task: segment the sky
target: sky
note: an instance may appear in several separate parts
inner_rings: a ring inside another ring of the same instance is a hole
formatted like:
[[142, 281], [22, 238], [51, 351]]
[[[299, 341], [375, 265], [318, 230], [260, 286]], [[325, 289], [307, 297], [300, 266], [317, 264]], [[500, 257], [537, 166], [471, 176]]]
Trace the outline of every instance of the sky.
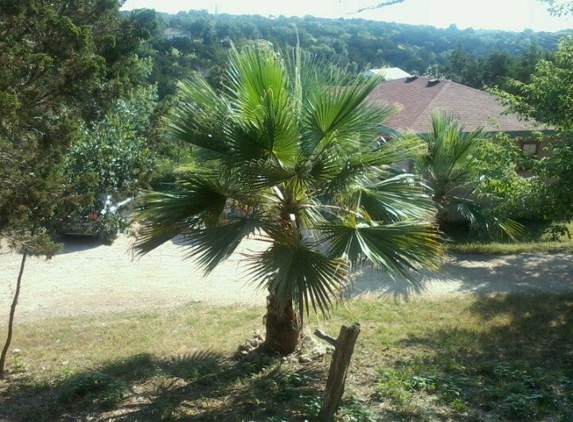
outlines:
[[546, 4], [535, 0], [406, 0], [402, 3], [384, 7], [380, 9], [355, 13], [359, 8], [377, 3], [377, 0], [164, 0], [127, 0], [122, 10], [149, 8], [162, 12], [173, 13], [191, 10], [206, 10], [211, 13], [246, 14], [257, 14], [263, 16], [301, 16], [310, 15], [329, 18], [361, 18], [381, 21], [403, 23], [418, 25], [431, 25], [443, 29], [454, 23], [459, 29], [473, 28], [478, 29], [497, 29], [513, 31], [522, 31], [526, 29], [552, 32], [564, 29], [573, 29], [573, 16], [556, 18], [549, 14]]

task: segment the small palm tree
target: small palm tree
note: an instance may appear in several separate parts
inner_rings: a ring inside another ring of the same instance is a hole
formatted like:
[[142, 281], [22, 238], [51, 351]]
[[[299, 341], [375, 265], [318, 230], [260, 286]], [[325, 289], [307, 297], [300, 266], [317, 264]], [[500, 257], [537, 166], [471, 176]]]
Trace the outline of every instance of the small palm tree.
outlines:
[[478, 163], [475, 159], [476, 149], [488, 138], [481, 127], [471, 132], [466, 132], [460, 122], [450, 114], [445, 112], [437, 112], [432, 115], [432, 132], [423, 138], [427, 145], [427, 153], [419, 156], [415, 164], [416, 173], [424, 178], [433, 192], [433, 198], [438, 208], [438, 225], [443, 229], [450, 221], [461, 220], [469, 222], [470, 228], [490, 235], [514, 238], [521, 232], [521, 225], [513, 220], [495, 218], [488, 210], [477, 201], [478, 197], [477, 187], [479, 183]]
[[328, 312], [348, 282], [352, 266], [366, 259], [388, 271], [407, 274], [413, 269], [435, 265], [440, 251], [440, 241], [432, 220], [434, 213], [433, 203], [414, 176], [394, 172], [391, 164], [411, 157], [424, 149], [418, 141], [399, 141], [377, 145], [378, 124], [392, 111], [364, 101], [379, 80], [357, 78], [356, 82], [342, 86], [349, 76], [344, 72], [336, 72], [297, 51], [287, 58], [266, 45], [232, 50], [223, 92], [216, 92], [200, 76], [180, 84], [181, 105], [167, 120], [168, 129], [177, 138], [196, 146], [201, 168], [164, 191], [147, 193], [142, 197], [139, 216], [142, 226], [141, 236], [134, 248], [144, 254], [180, 234], [189, 248], [189, 253], [207, 273], [231, 255], [243, 239], [261, 233], [268, 241], [268, 249], [247, 257], [249, 276], [268, 292], [265, 347], [273, 351], [290, 354], [298, 344], [305, 311]]

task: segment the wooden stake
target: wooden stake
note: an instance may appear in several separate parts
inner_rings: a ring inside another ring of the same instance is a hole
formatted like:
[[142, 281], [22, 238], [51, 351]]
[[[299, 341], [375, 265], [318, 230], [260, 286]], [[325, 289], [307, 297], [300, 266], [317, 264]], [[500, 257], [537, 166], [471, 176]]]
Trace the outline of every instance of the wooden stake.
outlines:
[[360, 324], [356, 323], [351, 327], [342, 326], [336, 342], [325, 390], [325, 394], [319, 415], [320, 422], [332, 422], [335, 414], [340, 404], [344, 391], [346, 378], [351, 358], [354, 350], [354, 346], [360, 332]]

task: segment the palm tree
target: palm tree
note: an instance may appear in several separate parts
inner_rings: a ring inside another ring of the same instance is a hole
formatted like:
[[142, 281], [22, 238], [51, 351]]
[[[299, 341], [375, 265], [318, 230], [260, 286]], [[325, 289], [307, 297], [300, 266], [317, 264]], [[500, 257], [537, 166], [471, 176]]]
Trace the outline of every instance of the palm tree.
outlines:
[[466, 132], [462, 124], [450, 114], [445, 112], [437, 112], [432, 115], [432, 132], [423, 138], [427, 145], [427, 153], [419, 156], [415, 164], [415, 171], [425, 179], [433, 192], [433, 198], [438, 208], [437, 222], [440, 228], [444, 229], [448, 222], [459, 220], [467, 221], [472, 229], [494, 236], [506, 236], [513, 239], [521, 232], [522, 226], [513, 220], [496, 218], [481, 204], [477, 201], [479, 193], [477, 189], [479, 182], [478, 162], [475, 158], [475, 154], [481, 143], [487, 140], [487, 134], [480, 128], [470, 132]]
[[134, 248], [143, 254], [180, 234], [185, 241], [190, 253], [207, 273], [231, 255], [242, 240], [260, 233], [268, 240], [268, 249], [249, 256], [248, 272], [261, 288], [268, 289], [265, 348], [282, 353], [291, 353], [298, 343], [305, 313], [312, 311], [327, 314], [347, 283], [353, 265], [368, 260], [388, 271], [407, 274], [421, 266], [435, 266], [440, 252], [439, 238], [432, 221], [434, 210], [432, 202], [415, 177], [394, 171], [390, 165], [420, 152], [422, 147], [418, 141], [402, 141], [377, 145], [378, 125], [392, 110], [364, 101], [379, 80], [358, 79], [342, 88], [342, 81], [348, 81], [348, 73], [335, 71], [298, 51], [286, 57], [265, 44], [232, 51], [223, 92], [216, 92], [199, 76], [180, 84], [181, 105], [167, 119], [168, 129], [175, 137], [196, 146], [201, 168], [164, 191], [149, 192], [142, 197], [139, 219], [142, 225], [141, 236]]

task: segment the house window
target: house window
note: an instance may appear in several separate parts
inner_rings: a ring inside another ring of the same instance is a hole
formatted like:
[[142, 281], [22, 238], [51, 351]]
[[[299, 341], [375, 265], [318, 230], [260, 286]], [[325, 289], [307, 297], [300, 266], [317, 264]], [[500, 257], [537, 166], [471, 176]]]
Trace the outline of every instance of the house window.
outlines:
[[524, 143], [522, 146], [522, 150], [524, 154], [529, 156], [532, 155], [537, 155], [538, 151], [538, 143], [536, 142], [530, 142], [528, 143]]

